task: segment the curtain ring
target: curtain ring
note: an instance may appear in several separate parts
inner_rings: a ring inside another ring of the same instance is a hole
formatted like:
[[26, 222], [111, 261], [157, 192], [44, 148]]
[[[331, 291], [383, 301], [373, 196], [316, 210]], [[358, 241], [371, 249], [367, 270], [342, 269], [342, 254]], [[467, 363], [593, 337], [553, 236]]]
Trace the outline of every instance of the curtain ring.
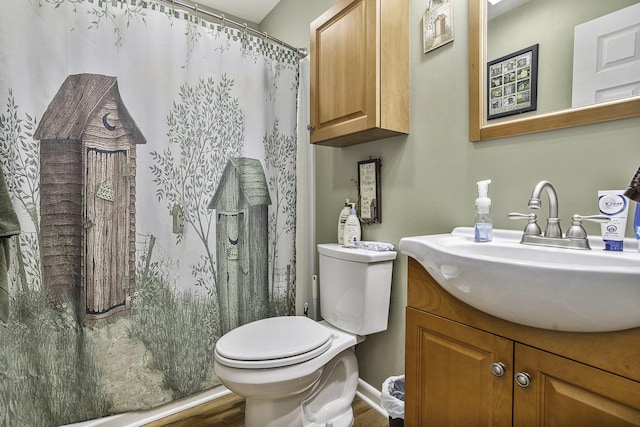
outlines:
[[247, 23], [244, 23], [243, 26], [243, 36], [246, 37], [248, 29], [248, 27]]
[[226, 24], [225, 23], [226, 18], [224, 14], [221, 14], [221, 20], [222, 28], [224, 29]]
[[262, 41], [265, 42], [267, 41], [268, 37], [268, 33], [266, 32], [263, 33]]

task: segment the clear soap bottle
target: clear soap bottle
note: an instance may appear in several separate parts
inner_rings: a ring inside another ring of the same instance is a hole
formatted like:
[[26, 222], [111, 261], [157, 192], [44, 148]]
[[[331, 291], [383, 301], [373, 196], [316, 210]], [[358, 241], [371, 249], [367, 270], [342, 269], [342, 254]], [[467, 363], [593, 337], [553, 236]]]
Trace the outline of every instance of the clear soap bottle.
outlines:
[[491, 182], [491, 180], [485, 180], [477, 182], [478, 190], [478, 197], [475, 202], [475, 211], [474, 240], [477, 242], [488, 242], [493, 240], [493, 230], [492, 219], [490, 210], [491, 200], [488, 196], [488, 186]]

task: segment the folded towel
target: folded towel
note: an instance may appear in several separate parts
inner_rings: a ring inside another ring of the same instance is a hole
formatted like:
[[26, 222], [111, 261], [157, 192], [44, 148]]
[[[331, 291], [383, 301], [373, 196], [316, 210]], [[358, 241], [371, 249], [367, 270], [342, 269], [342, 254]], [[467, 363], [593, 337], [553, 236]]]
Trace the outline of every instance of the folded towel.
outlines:
[[8, 281], [7, 273], [9, 264], [10, 244], [10, 237], [20, 233], [20, 224], [16, 213], [13, 207], [4, 176], [0, 166], [0, 243], [2, 247], [0, 250], [0, 322], [7, 323], [9, 315], [9, 304]]

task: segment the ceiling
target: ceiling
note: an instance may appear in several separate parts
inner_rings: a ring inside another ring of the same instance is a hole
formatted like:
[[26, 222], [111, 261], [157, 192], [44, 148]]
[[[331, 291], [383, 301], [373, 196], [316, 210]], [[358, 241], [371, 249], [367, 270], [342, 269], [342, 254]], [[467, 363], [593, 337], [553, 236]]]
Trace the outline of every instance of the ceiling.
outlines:
[[500, 15], [508, 12], [513, 9], [517, 8], [530, 1], [531, 0], [501, 0], [494, 3], [490, 0], [488, 3], [488, 20], [495, 18]]
[[[200, 5], [212, 8], [222, 13], [226, 13], [258, 25], [264, 18], [281, 0], [191, 0]], [[489, 2], [489, 20], [529, 1], [531, 0], [503, 0], [496, 3], [495, 5]]]
[[212, 8], [222, 13], [226, 13], [253, 23], [259, 24], [264, 18], [281, 0], [199, 0], [195, 2], [200, 5]]

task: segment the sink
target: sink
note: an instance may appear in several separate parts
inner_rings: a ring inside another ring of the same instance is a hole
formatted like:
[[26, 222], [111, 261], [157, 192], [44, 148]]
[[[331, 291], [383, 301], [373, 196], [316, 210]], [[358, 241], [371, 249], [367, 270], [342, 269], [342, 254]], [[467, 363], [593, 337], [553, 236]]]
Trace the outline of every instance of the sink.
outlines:
[[494, 230], [493, 242], [474, 243], [474, 229], [469, 227], [458, 227], [450, 233], [402, 238], [398, 250], [419, 262], [441, 287], [458, 299], [475, 308], [499, 318], [524, 325], [552, 330], [578, 332], [606, 332], [640, 327], [640, 256], [637, 240], [625, 239], [625, 252], [604, 251], [600, 236], [589, 236], [592, 251], [584, 251], [519, 244], [523, 232], [512, 230]]

